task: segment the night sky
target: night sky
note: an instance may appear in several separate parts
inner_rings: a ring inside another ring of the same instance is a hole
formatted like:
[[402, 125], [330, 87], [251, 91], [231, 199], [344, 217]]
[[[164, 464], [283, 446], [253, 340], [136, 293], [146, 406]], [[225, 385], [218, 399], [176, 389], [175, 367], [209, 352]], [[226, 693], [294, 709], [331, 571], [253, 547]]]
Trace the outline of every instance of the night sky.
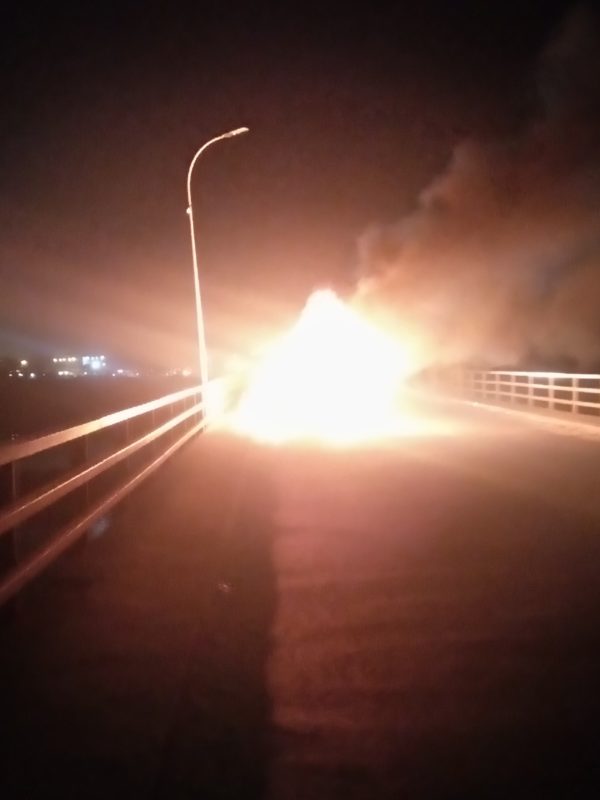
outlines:
[[4, 10], [0, 27], [3, 105], [0, 126], [0, 354], [98, 350], [135, 363], [171, 366], [193, 362], [195, 352], [191, 263], [184, 183], [190, 158], [204, 141], [231, 128], [248, 125], [249, 135], [219, 143], [199, 161], [194, 183], [195, 214], [210, 346], [215, 353], [247, 352], [294, 316], [314, 288], [330, 284], [343, 293], [353, 290], [357, 276], [357, 241], [369, 226], [391, 224], [413, 210], [420, 192], [443, 170], [460, 140], [509, 137], [531, 113], [535, 100], [535, 58], [571, 4], [541, 0], [534, 2], [397, 3], [393, 13], [366, 3], [353, 11], [320, 4], [319, 11], [307, 5], [294, 12], [224, 3], [105, 5], [92, 11], [22, 3]]

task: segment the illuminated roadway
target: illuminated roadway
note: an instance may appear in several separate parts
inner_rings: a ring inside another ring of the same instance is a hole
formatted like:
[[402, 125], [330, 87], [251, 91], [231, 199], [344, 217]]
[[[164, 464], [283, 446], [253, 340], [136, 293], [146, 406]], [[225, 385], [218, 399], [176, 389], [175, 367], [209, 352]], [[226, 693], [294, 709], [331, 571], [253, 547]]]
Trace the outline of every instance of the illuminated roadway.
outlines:
[[0, 629], [3, 737], [0, 798], [299, 798], [589, 798], [598, 796], [600, 533], [600, 438], [555, 431], [514, 416], [457, 406], [425, 410], [430, 432], [391, 443], [343, 450], [260, 446], [219, 431], [198, 438], [122, 505], [112, 519], [34, 585]]

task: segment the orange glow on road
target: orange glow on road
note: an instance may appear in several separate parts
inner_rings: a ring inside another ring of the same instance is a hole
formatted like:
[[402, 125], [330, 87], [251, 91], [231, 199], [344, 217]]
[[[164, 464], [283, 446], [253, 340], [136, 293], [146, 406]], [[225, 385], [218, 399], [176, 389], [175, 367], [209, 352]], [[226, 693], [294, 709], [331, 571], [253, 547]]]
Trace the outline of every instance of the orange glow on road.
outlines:
[[397, 395], [401, 383], [412, 371], [411, 360], [406, 350], [356, 313], [331, 291], [323, 290], [314, 293], [309, 299], [297, 323], [268, 353], [253, 375], [248, 388], [232, 418], [233, 428], [262, 441], [316, 440], [344, 444], [410, 431], [410, 420], [397, 418]]

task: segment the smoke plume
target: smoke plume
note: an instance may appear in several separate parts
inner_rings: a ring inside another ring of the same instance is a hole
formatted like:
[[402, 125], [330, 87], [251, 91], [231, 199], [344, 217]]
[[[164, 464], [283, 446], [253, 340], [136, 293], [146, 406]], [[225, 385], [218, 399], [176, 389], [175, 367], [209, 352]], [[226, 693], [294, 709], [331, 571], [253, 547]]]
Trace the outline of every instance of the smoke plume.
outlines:
[[500, 366], [568, 363], [587, 368], [600, 365], [600, 40], [598, 18], [588, 7], [577, 7], [567, 18], [558, 32], [537, 59], [538, 111], [513, 138], [494, 142], [462, 141], [455, 149], [446, 170], [422, 192], [415, 212], [395, 225], [368, 230], [359, 243], [360, 279], [356, 303], [419, 345], [423, 363], [474, 363]]

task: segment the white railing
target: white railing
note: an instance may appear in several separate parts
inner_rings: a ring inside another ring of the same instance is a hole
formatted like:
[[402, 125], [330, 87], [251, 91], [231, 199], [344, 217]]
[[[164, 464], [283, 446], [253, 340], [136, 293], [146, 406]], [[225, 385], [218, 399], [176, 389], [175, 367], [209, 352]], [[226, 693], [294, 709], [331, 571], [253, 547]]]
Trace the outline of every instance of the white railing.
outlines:
[[[101, 517], [207, 424], [201, 388], [197, 386], [60, 431], [43, 436], [0, 446], [0, 606], [18, 593], [21, 589], [67, 549]], [[24, 556], [19, 553], [20, 525], [65, 499], [70, 497], [70, 519], [43, 544]], [[34, 469], [28, 467], [34, 459], [51, 462], [58, 452], [63, 466], [62, 473], [38, 488], [21, 491]], [[92, 498], [91, 488], [97, 490], [98, 478], [103, 475], [113, 479], [110, 488], [101, 487], [100, 496]], [[118, 475], [113, 468], [120, 464], [124, 467]]]
[[600, 374], [590, 373], [583, 373], [507, 371], [491, 371], [460, 369], [449, 369], [435, 372], [429, 376], [428, 383], [440, 389], [456, 393], [463, 397], [485, 402], [507, 404], [533, 410], [543, 409], [590, 416], [600, 416]]

